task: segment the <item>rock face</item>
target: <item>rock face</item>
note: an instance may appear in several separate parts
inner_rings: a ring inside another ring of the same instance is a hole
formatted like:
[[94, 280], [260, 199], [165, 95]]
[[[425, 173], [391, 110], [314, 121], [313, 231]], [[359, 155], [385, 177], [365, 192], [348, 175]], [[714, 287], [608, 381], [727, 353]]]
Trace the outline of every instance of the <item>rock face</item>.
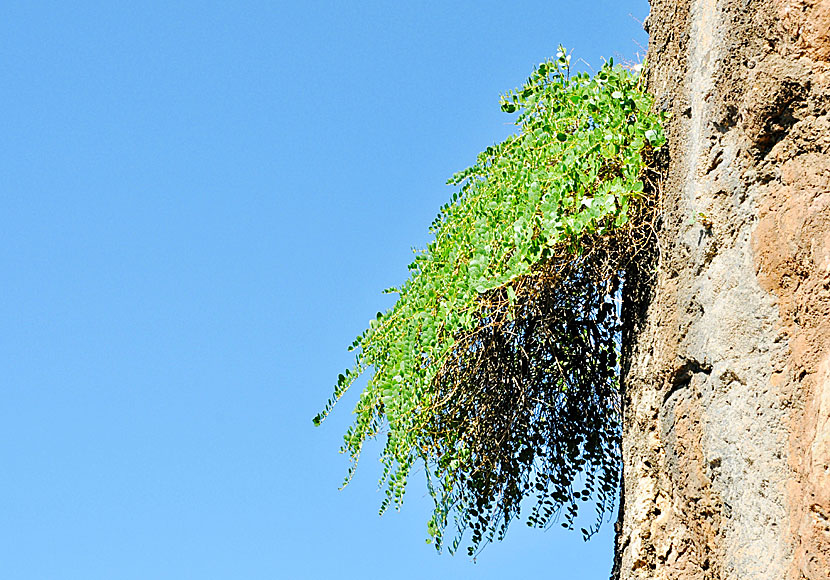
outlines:
[[649, 82], [658, 106], [669, 112], [669, 154], [661, 196], [660, 241], [654, 264], [629, 285], [626, 299], [635, 315], [627, 328], [624, 379], [624, 493], [618, 525], [615, 577], [622, 579], [830, 579], [830, 0], [654, 0], [646, 25], [650, 35]]

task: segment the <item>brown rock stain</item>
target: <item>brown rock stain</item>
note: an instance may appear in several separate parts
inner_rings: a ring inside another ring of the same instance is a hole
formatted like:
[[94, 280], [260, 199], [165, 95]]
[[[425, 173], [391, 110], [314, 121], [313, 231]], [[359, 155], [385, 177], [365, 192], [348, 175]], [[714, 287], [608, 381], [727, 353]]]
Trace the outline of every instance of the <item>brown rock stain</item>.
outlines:
[[[830, 578], [830, 109], [830, 88], [825, 64], [817, 61], [811, 64], [805, 84], [811, 88], [800, 104], [799, 118], [785, 136], [771, 151], [769, 162], [776, 170], [761, 199], [758, 224], [752, 239], [758, 278], [762, 287], [776, 296], [782, 326], [788, 338], [790, 353], [786, 368], [781, 370], [783, 381], [791, 390], [793, 399], [789, 443], [789, 458], [795, 475], [789, 486], [790, 529], [794, 550], [790, 578], [816, 580]], [[825, 37], [825, 45], [817, 44], [814, 37], [809, 44], [816, 56], [830, 50], [830, 38]]]
[[796, 46], [803, 50], [812, 58], [817, 60], [830, 61], [830, 0], [778, 0], [779, 14], [786, 30], [796, 39]]

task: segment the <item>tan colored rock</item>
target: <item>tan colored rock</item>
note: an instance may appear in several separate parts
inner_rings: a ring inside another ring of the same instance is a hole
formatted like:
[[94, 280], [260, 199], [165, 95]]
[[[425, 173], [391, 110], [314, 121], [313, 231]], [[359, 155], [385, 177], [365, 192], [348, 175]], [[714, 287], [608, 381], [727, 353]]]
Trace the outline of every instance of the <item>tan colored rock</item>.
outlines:
[[618, 531], [615, 576], [624, 579], [830, 579], [830, 81], [830, 0], [653, 0], [647, 26], [651, 35], [649, 81], [659, 106], [669, 112], [669, 157], [662, 194], [662, 227], [654, 264], [629, 282], [626, 299], [634, 315], [625, 336], [624, 403], [624, 494]]

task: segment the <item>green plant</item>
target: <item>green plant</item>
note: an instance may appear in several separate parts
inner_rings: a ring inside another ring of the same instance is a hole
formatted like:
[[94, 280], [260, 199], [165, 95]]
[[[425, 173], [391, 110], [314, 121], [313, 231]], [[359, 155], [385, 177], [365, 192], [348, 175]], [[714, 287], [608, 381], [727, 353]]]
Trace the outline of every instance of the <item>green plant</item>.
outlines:
[[456, 550], [466, 530], [471, 532], [469, 554], [505, 532], [510, 521], [520, 514], [524, 497], [535, 496], [527, 524], [545, 526], [563, 515], [563, 526], [572, 528], [580, 503], [594, 497], [598, 522], [584, 536], [592, 534], [612, 505], [618, 484], [620, 432], [618, 392], [620, 323], [619, 288], [622, 273], [647, 239], [652, 198], [643, 180], [652, 153], [665, 142], [660, 122], [638, 76], [608, 61], [595, 76], [570, 73], [570, 56], [561, 46], [555, 58], [539, 64], [522, 88], [502, 96], [501, 110], [517, 114], [518, 133], [482, 152], [473, 166], [453, 176], [448, 183], [460, 187], [431, 224], [434, 240], [414, 258], [407, 282], [386, 292], [399, 294], [393, 309], [379, 314], [349, 348], [357, 351], [355, 366], [340, 375], [332, 397], [313, 423], [319, 424], [360, 374], [373, 370], [356, 406], [354, 424], [345, 432], [343, 449], [352, 459], [346, 482], [352, 477], [364, 442], [385, 432], [382, 484], [387, 494], [380, 508], [400, 507], [408, 477], [416, 463], [422, 460], [435, 509], [428, 530], [440, 550], [451, 518], [457, 531], [448, 549]]

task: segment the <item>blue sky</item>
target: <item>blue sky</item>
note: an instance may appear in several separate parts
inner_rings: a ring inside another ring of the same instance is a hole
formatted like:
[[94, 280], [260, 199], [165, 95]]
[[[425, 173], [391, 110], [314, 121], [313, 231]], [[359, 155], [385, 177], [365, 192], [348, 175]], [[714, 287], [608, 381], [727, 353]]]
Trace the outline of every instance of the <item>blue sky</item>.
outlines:
[[604, 55], [635, 60], [648, 41], [639, 24], [649, 12], [646, 1], [590, 2], [233, 2], [4, 2], [0, 8], [0, 369], [0, 576], [11, 579], [284, 578], [608, 578], [613, 525], [586, 545], [578, 533], [531, 530], [516, 522], [504, 542], [487, 547], [474, 565], [464, 556], [437, 555], [424, 541], [430, 504], [420, 479], [413, 477], [403, 511], [378, 517], [377, 460], [368, 449], [353, 484], [339, 493], [348, 459], [337, 452], [358, 391], [351, 392], [321, 428], [311, 424], [351, 356], [345, 348], [390, 298], [379, 291], [404, 280], [412, 248], [426, 245], [428, 224], [452, 192], [443, 182], [474, 161], [476, 153], [511, 132], [510, 117], [499, 111], [498, 95], [522, 83], [533, 67], [563, 44], [596, 68]]

